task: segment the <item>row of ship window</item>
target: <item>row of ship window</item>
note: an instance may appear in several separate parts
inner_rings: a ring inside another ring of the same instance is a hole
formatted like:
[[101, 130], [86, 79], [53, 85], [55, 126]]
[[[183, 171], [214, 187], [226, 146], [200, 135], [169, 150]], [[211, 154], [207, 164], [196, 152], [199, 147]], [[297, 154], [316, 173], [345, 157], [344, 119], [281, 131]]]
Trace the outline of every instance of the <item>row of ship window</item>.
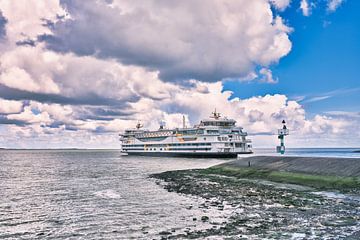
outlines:
[[[158, 150], [163, 151], [163, 150], [170, 151], [175, 151], [188, 150], [192, 151], [190, 150], [197, 151], [201, 150], [204, 151], [208, 151], [212, 149], [210, 148], [174, 148], [170, 147], [172, 148], [148, 148], [145, 150], [150, 151], [154, 151]], [[124, 148], [122, 149], [126, 151], [131, 150], [143, 150], [141, 149], [128, 148]]]
[[180, 146], [211, 146], [211, 143], [171, 143], [167, 144], [150, 144], [146, 145], [142, 144], [138, 144], [124, 145], [124, 147], [145, 147], [143, 146], [150, 147], [163, 147]]
[[[205, 131], [203, 129], [195, 129], [193, 130], [186, 130], [169, 132], [159, 132], [147, 133], [135, 135], [136, 138], [147, 138], [162, 137], [166, 137], [171, 135], [172, 134], [191, 135], [201, 135], [205, 133]], [[233, 133], [239, 133], [239, 131], [237, 130], [223, 129], [219, 131], [220, 130], [215, 130], [207, 129], [206, 132], [207, 134], [211, 134], [228, 133], [226, 134]]]

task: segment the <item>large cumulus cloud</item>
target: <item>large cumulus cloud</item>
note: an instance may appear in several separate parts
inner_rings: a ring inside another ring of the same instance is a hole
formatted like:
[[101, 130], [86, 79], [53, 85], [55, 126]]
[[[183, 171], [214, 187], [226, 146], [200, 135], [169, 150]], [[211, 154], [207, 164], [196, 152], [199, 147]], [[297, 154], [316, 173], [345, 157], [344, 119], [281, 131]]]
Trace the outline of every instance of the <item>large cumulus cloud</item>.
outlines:
[[[165, 80], [199, 79], [205, 81], [218, 81], [225, 78], [237, 78], [246, 76], [258, 65], [266, 66], [277, 61], [282, 57], [288, 54], [291, 48], [291, 43], [288, 37], [290, 29], [285, 26], [281, 18], [273, 16], [270, 4], [267, 0], [240, 1], [216, 0], [205, 1], [200, 0], [188, 1], [159, 1], [155, 0], [143, 1], [125, 0], [103, 1], [91, 0], [93, 1], [64, 1], [62, 4], [70, 16], [68, 20], [55, 23], [52, 30], [53, 34], [49, 34], [42, 37], [51, 49], [63, 52], [74, 52], [80, 55], [94, 55], [105, 58], [114, 58], [125, 64], [133, 64], [160, 71], [160, 79]], [[287, 5], [278, 1], [272, 1], [282, 8]]]

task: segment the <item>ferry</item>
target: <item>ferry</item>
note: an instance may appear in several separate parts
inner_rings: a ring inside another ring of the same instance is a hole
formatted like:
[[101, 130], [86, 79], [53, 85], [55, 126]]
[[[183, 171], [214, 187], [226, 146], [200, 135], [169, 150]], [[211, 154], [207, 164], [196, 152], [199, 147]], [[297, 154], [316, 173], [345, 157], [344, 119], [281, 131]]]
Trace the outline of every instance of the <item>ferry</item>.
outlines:
[[247, 138], [247, 133], [243, 131], [242, 127], [236, 126], [236, 121], [222, 116], [215, 110], [208, 119], [204, 119], [198, 124], [192, 127], [185, 127], [185, 117], [183, 117], [183, 124], [182, 128], [166, 129], [164, 123], [160, 124], [159, 130], [152, 131], [143, 129], [143, 127], [139, 122], [134, 129], [127, 129], [119, 135], [121, 143], [121, 152], [125, 155], [158, 156], [189, 157], [199, 157], [203, 158], [208, 157], [231, 158], [237, 157], [238, 154], [252, 154], [252, 149], [251, 140]]

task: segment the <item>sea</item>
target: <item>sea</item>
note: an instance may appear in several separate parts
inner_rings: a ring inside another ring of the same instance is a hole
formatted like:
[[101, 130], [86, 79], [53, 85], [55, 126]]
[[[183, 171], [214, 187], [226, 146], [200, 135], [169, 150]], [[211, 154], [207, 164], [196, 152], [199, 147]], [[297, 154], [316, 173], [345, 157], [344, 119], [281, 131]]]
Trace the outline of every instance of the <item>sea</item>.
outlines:
[[[0, 150], [0, 239], [161, 239], [164, 232], [180, 232], [192, 229], [204, 229], [209, 227], [206, 222], [194, 224], [193, 217], [201, 214], [200, 209], [188, 207], [195, 205], [198, 200], [194, 197], [167, 191], [153, 179], [149, 178], [150, 174], [166, 171], [183, 169], [204, 168], [232, 160], [226, 159], [163, 158], [150, 157], [122, 156], [119, 150]], [[360, 158], [360, 153], [354, 153], [358, 149], [342, 148], [303, 148], [301, 149], [287, 149], [286, 155], [293, 156], [318, 156], [351, 157]], [[254, 155], [275, 155], [274, 149], [255, 149]], [[214, 212], [212, 217], [225, 219], [227, 212]]]

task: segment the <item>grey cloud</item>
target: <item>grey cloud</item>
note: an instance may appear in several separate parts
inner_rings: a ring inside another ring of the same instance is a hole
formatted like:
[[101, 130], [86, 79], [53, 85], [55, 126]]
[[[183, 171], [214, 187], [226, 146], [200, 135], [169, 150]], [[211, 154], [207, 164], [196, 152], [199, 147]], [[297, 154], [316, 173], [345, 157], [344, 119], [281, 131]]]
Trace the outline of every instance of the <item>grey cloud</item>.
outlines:
[[65, 123], [61, 121], [56, 121], [52, 122], [49, 126], [48, 124], [47, 127], [52, 128], [58, 128], [64, 125], [65, 125]]
[[99, 134], [100, 133], [106, 133], [107, 132], [105, 128], [101, 126], [99, 126], [92, 132], [97, 133]]
[[0, 125], [3, 124], [9, 125], [12, 124], [19, 126], [23, 126], [28, 125], [28, 123], [24, 121], [18, 120], [7, 119], [5, 115], [0, 115]]
[[36, 45], [36, 41], [35, 40], [27, 39], [25, 40], [24, 40], [16, 42], [16, 45], [21, 46], [27, 45], [28, 46], [34, 47]]
[[80, 120], [93, 120], [106, 121], [110, 121], [116, 119], [127, 119], [133, 115], [135, 113], [131, 109], [126, 107], [121, 109], [121, 110], [116, 107], [110, 107], [106, 106], [100, 107], [92, 106], [90, 107], [85, 107], [78, 109], [76, 109], [76, 118]]
[[110, 121], [116, 119], [114, 118], [101, 116], [93, 115], [83, 115], [79, 117], [76, 119], [83, 120], [93, 120], [106, 121]]
[[78, 131], [78, 128], [74, 126], [70, 125], [65, 125], [65, 130], [72, 131]]
[[5, 37], [6, 35], [6, 26], [7, 20], [3, 15], [0, 9], [0, 39]]
[[17, 89], [8, 87], [4, 85], [0, 84], [0, 97], [5, 99], [12, 100], [32, 100], [37, 101], [43, 103], [56, 103], [66, 105], [92, 105], [97, 106], [108, 105], [113, 106], [124, 107], [128, 106], [128, 102], [136, 102], [139, 98], [135, 96], [125, 100], [120, 100], [109, 98], [102, 97], [92, 93], [87, 94], [82, 96], [72, 97], [68, 97], [56, 94], [36, 93]]
[[107, 116], [129, 116], [133, 114], [133, 112], [129, 110], [130, 111], [114, 109], [94, 108], [96, 109], [91, 109], [92, 113], [96, 115]]

